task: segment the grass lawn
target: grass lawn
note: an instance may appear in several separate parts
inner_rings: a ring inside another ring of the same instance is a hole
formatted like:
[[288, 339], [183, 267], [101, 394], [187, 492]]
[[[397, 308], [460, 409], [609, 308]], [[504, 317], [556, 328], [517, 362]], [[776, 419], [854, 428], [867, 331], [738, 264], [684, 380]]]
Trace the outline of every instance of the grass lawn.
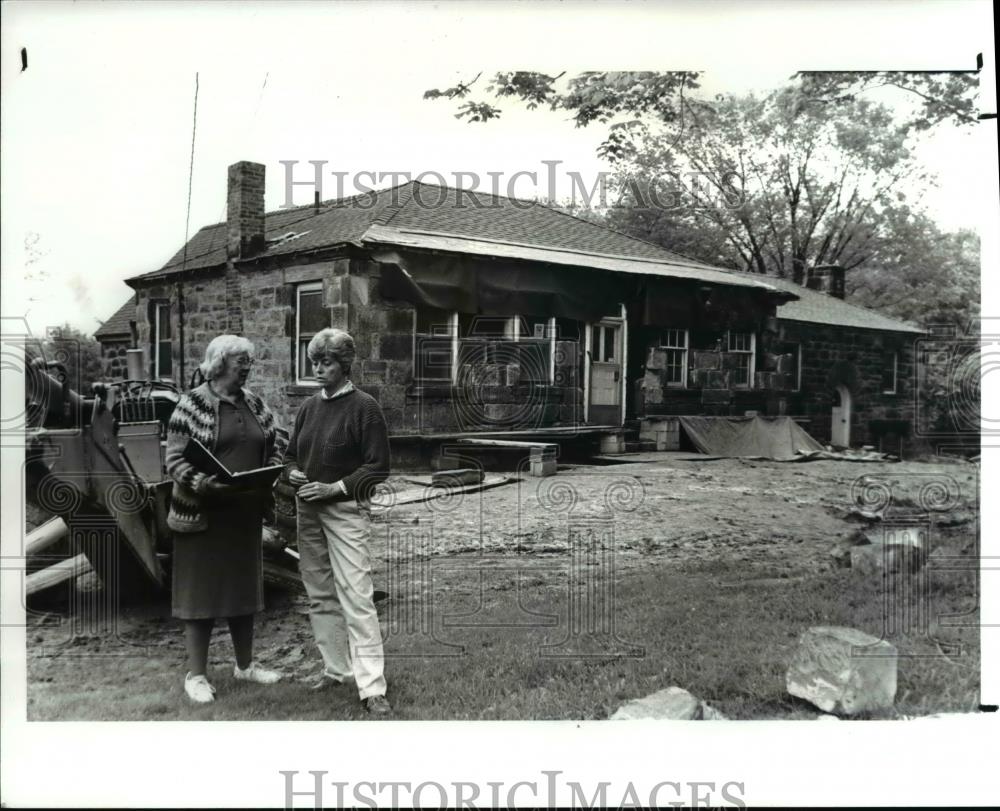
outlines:
[[[675, 684], [686, 689], [733, 719], [814, 719], [819, 711], [785, 692], [785, 673], [801, 633], [811, 625], [848, 625], [881, 637], [889, 619], [889, 639], [900, 651], [897, 701], [886, 719], [944, 711], [975, 711], [979, 702], [979, 640], [975, 571], [927, 571], [927, 596], [921, 604], [907, 575], [865, 576], [848, 569], [827, 571], [803, 578], [775, 576], [773, 569], [722, 562], [679, 564], [651, 558], [648, 566], [632, 567], [616, 576], [613, 609], [590, 616], [570, 612], [571, 596], [587, 589], [549, 567], [493, 570], [473, 577], [474, 560], [456, 557], [434, 574], [433, 590], [417, 591], [413, 602], [391, 601], [382, 609], [390, 693], [397, 719], [603, 719], [624, 702]], [[29, 633], [29, 720], [346, 720], [366, 717], [352, 689], [313, 692], [307, 686], [320, 667], [301, 602], [278, 596], [258, 619], [258, 658], [289, 673], [289, 680], [269, 687], [234, 682], [231, 675], [231, 648], [221, 628], [213, 644], [211, 678], [219, 691], [214, 705], [192, 706], [183, 695], [183, 646], [180, 631], [163, 604], [131, 620], [145, 644], [126, 657], [110, 641], [87, 637], [50, 648], [55, 632], [40, 625]], [[435, 640], [425, 633], [403, 633], [419, 625], [417, 609], [433, 596]], [[922, 604], [926, 610], [928, 632], [912, 626], [896, 632], [892, 617], [913, 616]], [[612, 616], [616, 635], [586, 632]], [[884, 597], [896, 594], [887, 618]], [[453, 625], [464, 615], [468, 628]], [[574, 623], [583, 633], [569, 633]]]

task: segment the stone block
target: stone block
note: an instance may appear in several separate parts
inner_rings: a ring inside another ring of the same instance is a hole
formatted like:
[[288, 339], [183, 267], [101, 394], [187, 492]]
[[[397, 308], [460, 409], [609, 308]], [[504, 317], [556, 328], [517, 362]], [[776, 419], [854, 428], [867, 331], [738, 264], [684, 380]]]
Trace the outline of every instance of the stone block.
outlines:
[[719, 405], [727, 405], [731, 402], [732, 394], [729, 389], [716, 389], [704, 388], [702, 392], [701, 402], [704, 404]]
[[647, 353], [646, 366], [647, 370], [654, 370], [659, 371], [665, 369], [667, 365], [667, 351], [656, 347], [651, 347]]
[[897, 685], [897, 650], [892, 644], [866, 633], [847, 627], [822, 626], [810, 628], [801, 635], [798, 648], [786, 675], [786, 688], [790, 694], [808, 701], [825, 712], [846, 715], [889, 709], [893, 706]]
[[555, 346], [554, 359], [554, 364], [557, 370], [562, 368], [571, 369], [575, 372], [579, 359], [579, 343], [575, 341], [557, 341]]
[[773, 372], [755, 372], [755, 386], [758, 390], [775, 389], [776, 374]]
[[623, 434], [609, 434], [600, 436], [599, 445], [600, 453], [605, 454], [623, 454], [625, 451], [625, 442]]
[[704, 384], [704, 388], [709, 389], [729, 389], [730, 385], [729, 380], [730, 380], [728, 371], [711, 370], [706, 373]]
[[533, 477], [545, 477], [555, 475], [557, 471], [557, 460], [553, 457], [536, 458], [530, 459], [530, 475]]
[[714, 350], [694, 350], [690, 352], [692, 369], [705, 370], [717, 370], [722, 368], [721, 361], [721, 353]]
[[554, 377], [554, 383], [556, 386], [569, 387], [576, 387], [578, 384], [578, 370], [574, 367], [556, 367]]
[[679, 687], [673, 686], [642, 698], [631, 701], [618, 708], [612, 716], [610, 720], [701, 720], [703, 716], [703, 707], [701, 702], [687, 691]]
[[410, 333], [413, 329], [413, 309], [405, 309], [394, 307], [388, 307], [385, 309], [386, 331], [393, 333]]
[[413, 340], [411, 335], [407, 334], [382, 334], [380, 344], [380, 358], [386, 360], [392, 360], [412, 362], [413, 352]]
[[377, 398], [380, 405], [383, 409], [391, 408], [402, 409], [405, 404], [405, 387], [401, 385], [386, 385], [381, 387]]
[[366, 384], [382, 384], [388, 382], [388, 365], [386, 361], [378, 360], [367, 360], [362, 362], [362, 381]]
[[778, 356], [775, 368], [775, 371], [782, 374], [792, 374], [796, 372], [795, 363], [795, 358], [794, 354], [790, 353], [788, 354], [782, 354]]

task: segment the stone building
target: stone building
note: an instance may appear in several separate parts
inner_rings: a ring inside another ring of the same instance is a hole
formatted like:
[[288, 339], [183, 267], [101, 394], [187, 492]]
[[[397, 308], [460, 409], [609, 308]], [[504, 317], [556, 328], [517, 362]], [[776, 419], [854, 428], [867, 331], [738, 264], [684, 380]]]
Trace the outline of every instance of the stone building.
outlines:
[[352, 379], [381, 402], [393, 437], [441, 437], [469, 432], [512, 433], [609, 430], [641, 418], [685, 414], [743, 415], [748, 411], [801, 418], [818, 440], [857, 445], [873, 439], [877, 420], [907, 422], [912, 413], [912, 351], [919, 329], [843, 302], [843, 276], [837, 268], [814, 268], [806, 289], [791, 282], [714, 268], [538, 203], [412, 182], [381, 191], [264, 214], [264, 166], [243, 161], [229, 168], [227, 222], [204, 227], [163, 268], [126, 280], [136, 293], [132, 314], [150, 376], [190, 386], [209, 339], [228, 331], [252, 338], [258, 357], [252, 385], [287, 423], [315, 387], [305, 349], [312, 334], [328, 325], [349, 330], [359, 349]]
[[135, 339], [134, 335], [136, 314], [136, 298], [133, 294], [94, 334], [95, 339], [99, 342], [104, 366], [104, 376], [110, 380], [123, 380], [127, 377], [126, 350], [135, 347]]

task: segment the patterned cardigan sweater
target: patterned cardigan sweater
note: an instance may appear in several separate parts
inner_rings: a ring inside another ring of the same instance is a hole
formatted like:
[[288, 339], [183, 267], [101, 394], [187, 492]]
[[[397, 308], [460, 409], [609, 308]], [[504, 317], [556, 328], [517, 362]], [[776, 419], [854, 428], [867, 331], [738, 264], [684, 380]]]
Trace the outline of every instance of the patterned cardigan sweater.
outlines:
[[[174, 481], [167, 524], [175, 532], [186, 533], [204, 531], [208, 526], [203, 500], [207, 475], [186, 461], [183, 454], [188, 439], [194, 437], [214, 453], [217, 440], [220, 399], [206, 382], [189, 392], [180, 399], [168, 422], [165, 461], [167, 473]], [[252, 414], [262, 429], [265, 442], [264, 465], [281, 465], [287, 441], [286, 434], [277, 424], [273, 414], [261, 398], [244, 388], [242, 393]]]

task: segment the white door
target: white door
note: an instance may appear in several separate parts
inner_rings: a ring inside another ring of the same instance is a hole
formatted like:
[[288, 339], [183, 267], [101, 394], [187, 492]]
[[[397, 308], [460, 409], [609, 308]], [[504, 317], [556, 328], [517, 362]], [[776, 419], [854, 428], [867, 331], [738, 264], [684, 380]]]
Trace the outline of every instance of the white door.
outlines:
[[849, 390], [841, 384], [836, 390], [839, 397], [839, 404], [833, 406], [832, 411], [831, 436], [831, 444], [840, 447], [850, 447], [851, 409], [851, 396]]
[[601, 321], [591, 327], [591, 340], [589, 349], [590, 373], [590, 402], [588, 421], [592, 424], [614, 425], [618, 426], [621, 422], [623, 364], [622, 363], [622, 322]]

